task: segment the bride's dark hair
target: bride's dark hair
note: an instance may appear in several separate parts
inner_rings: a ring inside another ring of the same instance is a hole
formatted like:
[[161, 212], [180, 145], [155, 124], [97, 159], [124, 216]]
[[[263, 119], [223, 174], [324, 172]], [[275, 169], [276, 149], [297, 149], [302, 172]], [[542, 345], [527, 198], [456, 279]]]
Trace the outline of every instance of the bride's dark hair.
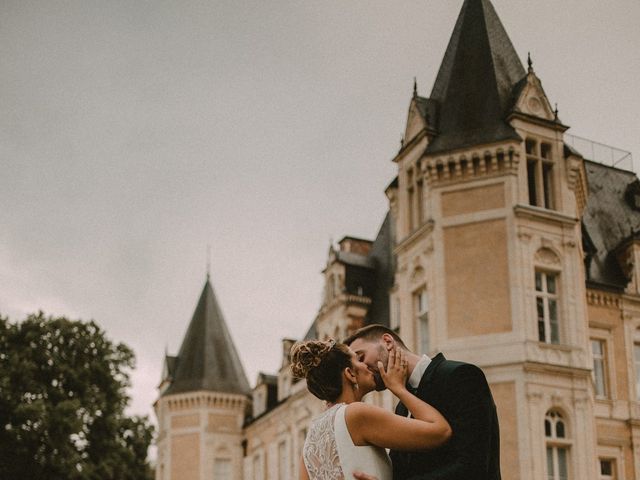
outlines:
[[334, 340], [322, 341], [310, 340], [294, 344], [291, 350], [291, 371], [296, 378], [306, 378], [308, 390], [319, 399], [331, 402], [335, 402], [342, 392], [342, 373], [344, 369], [352, 366], [350, 352], [347, 346]]

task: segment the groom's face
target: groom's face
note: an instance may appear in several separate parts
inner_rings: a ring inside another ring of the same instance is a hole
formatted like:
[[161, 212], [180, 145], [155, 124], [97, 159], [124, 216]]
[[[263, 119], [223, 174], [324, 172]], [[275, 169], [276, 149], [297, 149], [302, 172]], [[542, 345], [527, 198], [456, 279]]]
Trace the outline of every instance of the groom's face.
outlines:
[[370, 341], [359, 338], [350, 343], [350, 347], [362, 361], [366, 364], [368, 369], [373, 373], [377, 392], [386, 389], [378, 368], [377, 362], [381, 361], [385, 369], [387, 368], [388, 358], [388, 351], [383, 341]]

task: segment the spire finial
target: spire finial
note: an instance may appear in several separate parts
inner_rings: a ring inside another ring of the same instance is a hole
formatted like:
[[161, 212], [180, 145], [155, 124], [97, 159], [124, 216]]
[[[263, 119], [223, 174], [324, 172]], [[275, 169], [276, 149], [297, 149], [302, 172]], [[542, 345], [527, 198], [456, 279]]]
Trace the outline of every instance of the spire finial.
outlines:
[[404, 136], [401, 136], [400, 143], [401, 150], [404, 146]]
[[558, 114], [559, 112], [558, 108], [558, 104], [556, 103], [555, 102], [554, 118], [557, 122], [558, 118]]
[[208, 282], [210, 278], [211, 256], [211, 247], [209, 243], [207, 246], [207, 254], [206, 273], [206, 278]]
[[528, 52], [528, 56], [527, 60], [528, 66], [528, 71], [529, 73], [533, 72], [533, 63], [532, 61], [530, 52]]
[[414, 97], [418, 96], [417, 95], [417, 79], [418, 78], [414, 77], [413, 94]]

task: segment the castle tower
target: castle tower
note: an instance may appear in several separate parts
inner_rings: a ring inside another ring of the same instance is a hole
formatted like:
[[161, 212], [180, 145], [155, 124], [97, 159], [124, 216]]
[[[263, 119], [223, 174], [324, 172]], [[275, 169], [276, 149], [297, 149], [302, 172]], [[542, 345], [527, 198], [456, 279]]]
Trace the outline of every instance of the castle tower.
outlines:
[[162, 381], [159, 388], [159, 397], [154, 406], [159, 426], [156, 480], [199, 480], [211, 478], [229, 480], [241, 480], [243, 459], [242, 428], [249, 403], [250, 388], [243, 368], [228, 330], [208, 277], [177, 356], [166, 356]]
[[590, 358], [580, 218], [587, 197], [583, 160], [563, 143], [564, 126], [548, 100], [530, 60], [526, 71], [489, 0], [465, 0], [429, 98], [420, 97], [415, 86], [402, 147], [397, 155], [398, 179], [386, 190], [396, 225], [397, 270], [390, 305], [399, 309], [400, 334], [418, 351], [431, 354], [441, 350], [451, 357], [482, 365], [491, 385], [501, 418], [502, 468], [505, 480], [548, 478], [561, 478], [567, 468], [574, 478], [596, 478], [595, 431], [591, 398]]

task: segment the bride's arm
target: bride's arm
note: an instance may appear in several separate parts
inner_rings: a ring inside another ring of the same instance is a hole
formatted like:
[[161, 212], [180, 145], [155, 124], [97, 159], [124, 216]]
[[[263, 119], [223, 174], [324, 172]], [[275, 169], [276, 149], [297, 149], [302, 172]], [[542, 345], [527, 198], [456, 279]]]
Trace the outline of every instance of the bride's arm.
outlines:
[[441, 428], [445, 431], [451, 429], [446, 419], [441, 415], [439, 411], [407, 390], [406, 385], [408, 375], [406, 358], [404, 350], [394, 349], [389, 354], [387, 369], [385, 370], [381, 362], [377, 362], [380, 374], [386, 386], [407, 408], [414, 418], [427, 422], [434, 423], [437, 428]]
[[301, 456], [300, 463], [300, 480], [310, 480], [308, 474], [305, 463], [304, 464], [304, 460]]
[[420, 450], [438, 447], [448, 441], [452, 433], [449, 423], [437, 410], [408, 391], [405, 386], [406, 374], [406, 368], [403, 351], [391, 351], [386, 372], [380, 363], [379, 366], [380, 373], [387, 386], [403, 403], [409, 410], [415, 418], [402, 417], [382, 408], [358, 402], [350, 404], [345, 413], [345, 419], [354, 443], [362, 445], [371, 444], [386, 448], [402, 450]]

